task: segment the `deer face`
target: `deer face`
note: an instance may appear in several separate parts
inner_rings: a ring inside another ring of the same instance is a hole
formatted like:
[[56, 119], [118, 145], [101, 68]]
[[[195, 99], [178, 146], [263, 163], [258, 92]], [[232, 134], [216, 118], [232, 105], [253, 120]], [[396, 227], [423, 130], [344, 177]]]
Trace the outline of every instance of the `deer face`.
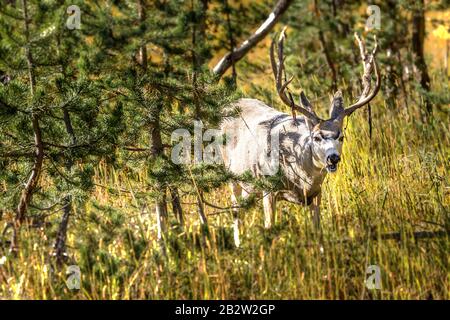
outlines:
[[341, 123], [336, 120], [329, 120], [318, 124], [312, 129], [311, 134], [312, 157], [315, 165], [321, 169], [325, 169], [329, 172], [334, 172], [338, 169], [338, 164], [341, 158], [342, 147], [344, 139], [344, 137]]
[[[341, 156], [342, 147], [344, 139], [343, 128], [343, 121], [345, 109], [343, 106], [343, 101], [342, 94], [339, 90], [334, 96], [330, 106], [330, 120], [308, 120], [307, 122], [311, 135], [312, 155], [315, 165], [322, 169], [325, 168], [329, 172], [336, 172]], [[302, 104], [311, 105], [304, 95], [302, 98]]]
[[[286, 37], [286, 26], [279, 35], [278, 45], [273, 39], [270, 49], [270, 59], [273, 72], [275, 78], [277, 91], [282, 101], [292, 109], [293, 115], [295, 118], [295, 111], [301, 113], [304, 117], [309, 130], [311, 141], [312, 156], [314, 164], [317, 168], [325, 169], [329, 172], [336, 172], [340, 159], [343, 141], [343, 119], [347, 116], [351, 115], [354, 111], [368, 104], [376, 95], [380, 89], [381, 83], [379, 70], [375, 59], [375, 55], [378, 47], [376, 37], [374, 37], [375, 43], [374, 49], [370, 53], [366, 49], [365, 43], [355, 32], [355, 38], [359, 46], [362, 63], [364, 72], [362, 76], [362, 80], [363, 88], [358, 101], [347, 108], [344, 108], [342, 95], [341, 91], [337, 91], [334, 95], [330, 108], [330, 118], [327, 120], [320, 119], [315, 112], [313, 107], [302, 91], [300, 94], [300, 104], [296, 104], [288, 88], [289, 83], [294, 79], [292, 77], [286, 81], [283, 52], [284, 52], [284, 41]], [[371, 76], [373, 70], [377, 79], [374, 87], [371, 91]], [[275, 58], [275, 49], [278, 48], [278, 62]]]

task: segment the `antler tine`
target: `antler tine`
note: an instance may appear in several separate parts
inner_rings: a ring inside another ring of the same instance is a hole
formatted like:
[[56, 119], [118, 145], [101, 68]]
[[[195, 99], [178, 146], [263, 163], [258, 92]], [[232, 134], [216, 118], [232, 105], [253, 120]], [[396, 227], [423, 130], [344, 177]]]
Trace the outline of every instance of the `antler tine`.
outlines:
[[298, 111], [308, 118], [312, 120], [318, 121], [320, 120], [315, 114], [296, 104], [291, 97], [291, 100], [286, 94], [286, 89], [293, 79], [293, 77], [283, 83], [284, 61], [284, 40], [286, 36], [285, 32], [287, 27], [284, 27], [281, 32], [277, 44], [278, 48], [278, 64], [275, 58], [275, 37], [272, 41], [270, 49], [270, 58], [272, 69], [275, 79], [277, 92], [282, 101], [291, 108]]
[[[359, 99], [356, 103], [345, 109], [345, 117], [351, 114], [357, 109], [362, 107], [370, 102], [376, 95], [379, 91], [381, 84], [380, 74], [378, 66], [376, 62], [375, 56], [378, 48], [378, 43], [375, 35], [374, 38], [375, 43], [374, 48], [370, 54], [368, 54], [364, 42], [356, 32], [355, 37], [358, 43], [361, 55], [363, 67], [363, 73], [362, 77], [363, 89], [361, 95]], [[371, 80], [371, 75], [372, 71], [374, 69], [376, 78], [375, 87], [370, 94]]]
[[277, 78], [277, 73], [278, 75], [277, 67], [274, 55], [275, 45], [275, 40], [273, 39], [271, 43], [270, 50], [270, 59], [272, 70], [275, 80], [276, 82]]
[[[277, 77], [279, 81], [277, 88], [278, 92], [280, 92], [284, 95], [288, 85], [293, 80], [292, 76], [287, 82], [285, 69], [284, 64], [285, 59], [284, 52], [284, 40], [286, 37], [286, 33], [287, 25], [282, 30], [279, 37], [278, 44], [278, 56], [279, 62], [278, 73]], [[291, 109], [292, 115], [294, 120], [296, 120], [295, 105], [293, 98], [288, 89], [287, 92], [287, 96]], [[285, 83], [282, 84], [283, 79]]]
[[365, 44], [363, 40], [362, 40], [357, 32], [355, 32], [354, 35], [355, 38], [358, 43], [358, 44], [360, 51], [361, 58], [363, 61], [364, 62], [366, 58], [367, 54]]
[[[284, 59], [285, 61], [284, 52], [284, 40], [286, 37], [286, 25], [282, 30], [279, 37], [278, 44], [278, 58], [279, 62], [278, 63], [278, 72], [277, 77], [278, 81], [278, 85], [281, 85], [283, 78], [283, 73], [285, 73], [284, 68]], [[285, 89], [281, 90], [282, 86], [276, 88], [280, 91], [284, 92], [284, 90]], [[289, 104], [291, 104], [291, 101], [289, 101]]]

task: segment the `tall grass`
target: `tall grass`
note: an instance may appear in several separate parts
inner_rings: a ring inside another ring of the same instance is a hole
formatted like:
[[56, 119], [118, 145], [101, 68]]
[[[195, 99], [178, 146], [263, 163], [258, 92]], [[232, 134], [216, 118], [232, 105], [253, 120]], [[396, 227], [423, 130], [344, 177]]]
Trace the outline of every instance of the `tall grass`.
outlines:
[[[329, 175], [323, 185], [322, 220], [322, 239], [315, 234], [307, 208], [283, 202], [278, 203], [275, 225], [271, 230], [263, 229], [261, 204], [242, 214], [242, 248], [235, 249], [232, 242], [231, 212], [215, 213], [216, 209], [209, 208], [209, 229], [200, 226], [192, 199], [183, 198], [187, 225], [182, 229], [171, 216], [171, 229], [162, 243], [156, 239], [155, 217], [145, 195], [148, 188], [144, 171], [137, 174], [117, 170], [102, 163], [97, 166], [95, 179], [98, 185], [92, 197], [84, 207], [78, 208], [70, 223], [68, 244], [71, 264], [79, 265], [82, 275], [81, 289], [74, 291], [67, 289], [65, 269], [60, 270], [54, 267], [49, 256], [57, 223], [46, 227], [21, 230], [21, 249], [18, 257], [8, 256], [0, 268], [0, 297], [4, 299], [20, 298], [41, 299], [320, 299], [450, 299], [449, 262], [449, 238], [413, 239], [413, 231], [449, 229], [450, 204], [450, 139], [448, 114], [437, 115], [433, 123], [422, 125], [417, 106], [410, 110], [390, 111], [379, 101], [371, 107], [374, 113], [373, 134], [370, 140], [364, 112], [357, 112], [347, 123], [342, 164], [337, 174]], [[382, 286], [381, 290], [370, 290], [365, 287], [366, 269], [368, 265], [377, 265], [381, 268]], [[225, 206], [230, 203], [228, 188], [207, 195], [210, 202]], [[371, 236], [398, 231], [402, 236], [400, 240], [374, 240]]]

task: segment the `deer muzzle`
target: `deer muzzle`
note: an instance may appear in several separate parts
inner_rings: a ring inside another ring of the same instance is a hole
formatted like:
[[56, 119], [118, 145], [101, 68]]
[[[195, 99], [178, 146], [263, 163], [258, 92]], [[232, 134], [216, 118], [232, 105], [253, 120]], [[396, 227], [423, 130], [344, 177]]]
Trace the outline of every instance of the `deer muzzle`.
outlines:
[[327, 166], [326, 168], [328, 172], [334, 172], [337, 170], [337, 166], [340, 160], [340, 156], [336, 153], [335, 153], [328, 155], [326, 160], [327, 162]]

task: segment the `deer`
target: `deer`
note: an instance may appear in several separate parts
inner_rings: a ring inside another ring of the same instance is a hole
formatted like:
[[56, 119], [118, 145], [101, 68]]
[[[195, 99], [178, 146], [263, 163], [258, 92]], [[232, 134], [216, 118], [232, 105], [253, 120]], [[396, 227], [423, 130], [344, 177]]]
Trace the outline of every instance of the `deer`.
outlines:
[[[221, 150], [222, 159], [226, 168], [234, 174], [239, 175], [249, 172], [255, 177], [267, 176], [267, 169], [275, 162], [282, 174], [282, 189], [274, 191], [257, 191], [251, 184], [239, 182], [230, 183], [233, 220], [234, 246], [240, 247], [240, 234], [239, 230], [240, 216], [239, 198], [244, 199], [257, 192], [262, 196], [264, 219], [264, 227], [270, 230], [275, 213], [277, 200], [284, 200], [309, 207], [315, 231], [320, 229], [320, 207], [323, 181], [328, 173], [336, 173], [342, 157], [342, 148], [344, 141], [344, 119], [370, 102], [380, 90], [380, 72], [375, 58], [378, 46], [375, 36], [373, 51], [368, 51], [364, 40], [355, 32], [355, 39], [358, 44], [363, 67], [361, 95], [355, 103], [346, 108], [344, 104], [342, 92], [339, 90], [332, 96], [328, 119], [321, 119], [302, 90], [299, 96], [299, 103], [295, 102], [288, 87], [294, 77], [287, 80], [284, 64], [284, 41], [286, 37], [286, 27], [281, 31], [277, 43], [274, 37], [270, 47], [270, 60], [278, 95], [282, 102], [291, 109], [291, 115], [278, 111], [258, 99], [243, 98], [232, 104], [238, 114], [226, 118], [221, 122], [220, 130], [226, 137], [227, 141]], [[375, 83], [372, 89], [372, 73], [375, 73]], [[277, 50], [277, 60], [274, 54]], [[297, 117], [297, 112], [302, 115]]]

